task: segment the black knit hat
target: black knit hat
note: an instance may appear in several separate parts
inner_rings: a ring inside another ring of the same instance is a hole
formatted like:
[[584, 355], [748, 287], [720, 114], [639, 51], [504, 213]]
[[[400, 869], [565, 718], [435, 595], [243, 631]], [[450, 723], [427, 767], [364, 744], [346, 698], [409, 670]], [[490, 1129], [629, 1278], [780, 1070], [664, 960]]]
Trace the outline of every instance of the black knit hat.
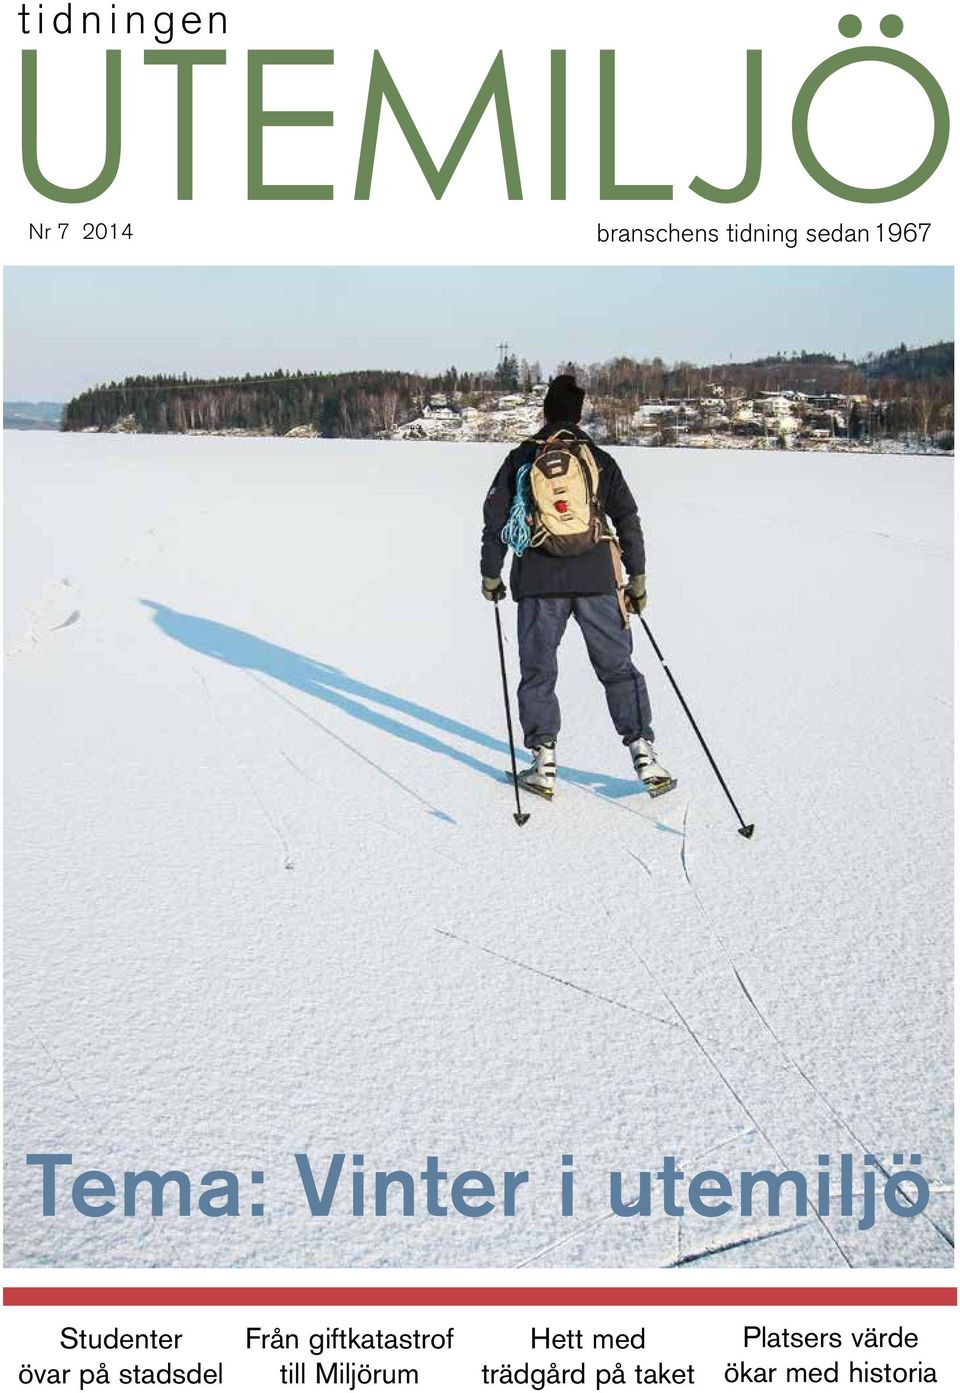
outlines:
[[543, 402], [544, 418], [551, 423], [563, 422], [574, 424], [580, 421], [585, 394], [585, 390], [578, 386], [573, 376], [564, 374], [556, 377], [551, 381]]

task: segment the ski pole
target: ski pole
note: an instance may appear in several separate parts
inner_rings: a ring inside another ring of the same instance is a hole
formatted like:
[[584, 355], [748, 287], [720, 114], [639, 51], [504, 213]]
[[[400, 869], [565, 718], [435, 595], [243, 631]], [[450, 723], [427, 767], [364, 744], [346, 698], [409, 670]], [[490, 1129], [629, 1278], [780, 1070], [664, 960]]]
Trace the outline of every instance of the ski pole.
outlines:
[[519, 791], [519, 787], [508, 687], [502, 629], [499, 612], [499, 600], [494, 605], [494, 607], [501, 673], [512, 774], [516, 803], [516, 810], [513, 817], [518, 826], [523, 826], [529, 818], [529, 813], [522, 812]]
[[740, 825], [738, 829], [739, 834], [748, 839], [754, 834], [754, 824], [746, 824], [687, 703], [646, 621], [641, 614], [640, 619], [643, 628], [671, 684], [719, 782], [736, 815]]

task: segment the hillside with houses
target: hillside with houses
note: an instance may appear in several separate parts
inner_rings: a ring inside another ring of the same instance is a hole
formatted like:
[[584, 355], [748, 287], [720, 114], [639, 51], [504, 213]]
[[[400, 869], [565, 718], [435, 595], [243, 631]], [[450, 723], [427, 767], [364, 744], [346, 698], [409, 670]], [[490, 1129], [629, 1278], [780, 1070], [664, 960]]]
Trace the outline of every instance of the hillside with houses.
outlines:
[[[670, 397], [643, 402], [627, 413], [618, 403], [588, 402], [583, 424], [599, 443], [629, 445], [703, 448], [878, 449], [887, 441], [900, 451], [910, 448], [948, 452], [953, 449], [952, 429], [940, 431], [934, 439], [911, 439], [889, 431], [886, 403], [865, 393], [805, 393], [795, 389], [761, 392], [749, 397], [743, 389], [711, 383], [704, 396]], [[420, 415], [391, 432], [392, 439], [484, 442], [489, 441], [512, 442], [534, 433], [542, 424], [542, 401], [548, 386], [541, 381], [526, 392], [504, 394], [477, 405], [460, 403], [454, 395], [433, 393]]]
[[[573, 372], [588, 391], [584, 424], [599, 443], [656, 447], [804, 449], [951, 453], [953, 449], [953, 343], [911, 348], [904, 345], [854, 363], [825, 353], [795, 353], [718, 367], [622, 357], [598, 364], [561, 363], [556, 371]], [[516, 442], [539, 429], [547, 380], [539, 364], [520, 360], [503, 343], [495, 370], [484, 372], [450, 370], [433, 376], [377, 370], [345, 373], [275, 372], [266, 376], [196, 380], [187, 376], [137, 377], [88, 389], [65, 405], [61, 428], [66, 431], [238, 435], [471, 442]]]

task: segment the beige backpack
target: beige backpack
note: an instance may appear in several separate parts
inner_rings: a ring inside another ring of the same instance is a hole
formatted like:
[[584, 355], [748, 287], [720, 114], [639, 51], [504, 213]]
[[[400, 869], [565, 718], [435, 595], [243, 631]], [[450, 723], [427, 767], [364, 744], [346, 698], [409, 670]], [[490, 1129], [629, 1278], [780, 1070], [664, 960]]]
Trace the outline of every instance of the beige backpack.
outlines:
[[599, 469], [587, 442], [568, 431], [559, 431], [543, 442], [536, 442], [539, 448], [530, 468], [529, 493], [531, 512], [529, 545], [555, 556], [574, 556], [586, 552], [607, 535], [598, 499]]

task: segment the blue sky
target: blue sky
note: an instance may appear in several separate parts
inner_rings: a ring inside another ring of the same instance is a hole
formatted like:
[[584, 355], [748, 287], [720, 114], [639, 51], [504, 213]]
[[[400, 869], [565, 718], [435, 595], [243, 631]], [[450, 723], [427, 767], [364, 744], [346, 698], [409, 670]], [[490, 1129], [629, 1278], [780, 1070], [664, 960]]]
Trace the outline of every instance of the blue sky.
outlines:
[[679, 267], [467, 268], [213, 267], [17, 268], [5, 270], [5, 400], [63, 400], [93, 383], [138, 373], [181, 372], [205, 376], [286, 368], [329, 371], [363, 367], [427, 370], [491, 366], [501, 341], [549, 372], [562, 360], [594, 362], [620, 354], [717, 363], [806, 348], [858, 356], [905, 341], [912, 345], [953, 338], [953, 280], [948, 267]]

